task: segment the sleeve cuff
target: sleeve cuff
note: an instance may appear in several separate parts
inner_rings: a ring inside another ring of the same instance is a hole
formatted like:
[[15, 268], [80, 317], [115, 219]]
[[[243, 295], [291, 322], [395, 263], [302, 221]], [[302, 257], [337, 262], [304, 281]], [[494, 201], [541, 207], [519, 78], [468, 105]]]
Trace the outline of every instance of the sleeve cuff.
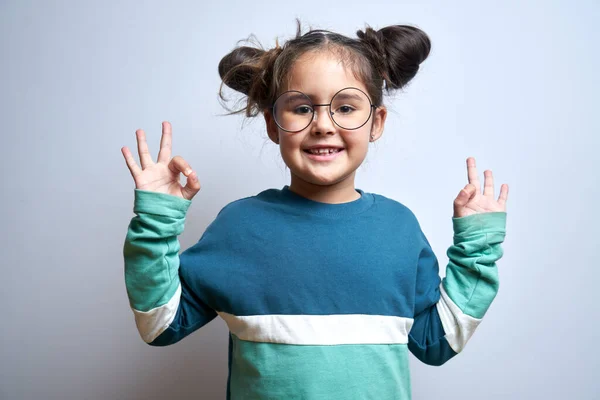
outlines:
[[484, 213], [474, 214], [466, 217], [452, 218], [454, 233], [454, 237], [464, 237], [480, 233], [505, 232], [507, 212], [488, 212]]
[[134, 208], [134, 213], [138, 214], [142, 213], [158, 215], [176, 218], [184, 218], [191, 203], [191, 200], [184, 199], [179, 197], [167, 194], [143, 190], [135, 189]]

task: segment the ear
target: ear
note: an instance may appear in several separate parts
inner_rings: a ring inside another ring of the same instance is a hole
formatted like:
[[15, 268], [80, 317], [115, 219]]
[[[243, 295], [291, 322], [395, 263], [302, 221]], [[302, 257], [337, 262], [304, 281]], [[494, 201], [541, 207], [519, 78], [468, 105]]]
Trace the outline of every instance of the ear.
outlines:
[[382, 136], [387, 115], [387, 111], [386, 107], [382, 105], [382, 106], [377, 107], [374, 111], [373, 119], [373, 123], [371, 129], [371, 141], [373, 142], [377, 140]]
[[269, 137], [274, 143], [279, 144], [279, 133], [278, 128], [269, 109], [264, 109], [263, 113], [265, 120], [267, 132]]

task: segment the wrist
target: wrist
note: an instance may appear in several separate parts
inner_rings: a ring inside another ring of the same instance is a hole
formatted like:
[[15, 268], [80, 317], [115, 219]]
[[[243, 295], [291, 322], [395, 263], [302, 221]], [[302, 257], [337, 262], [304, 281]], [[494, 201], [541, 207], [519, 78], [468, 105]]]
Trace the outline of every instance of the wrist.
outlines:
[[453, 217], [452, 220], [454, 235], [457, 236], [468, 236], [472, 234], [492, 232], [505, 231], [507, 213], [503, 211], [498, 212], [490, 212], [473, 214], [468, 216], [460, 217]]
[[144, 190], [142, 189], [135, 189], [134, 207], [134, 211], [136, 214], [143, 213], [159, 215], [177, 218], [184, 218], [191, 204], [191, 201], [183, 198], [168, 194]]

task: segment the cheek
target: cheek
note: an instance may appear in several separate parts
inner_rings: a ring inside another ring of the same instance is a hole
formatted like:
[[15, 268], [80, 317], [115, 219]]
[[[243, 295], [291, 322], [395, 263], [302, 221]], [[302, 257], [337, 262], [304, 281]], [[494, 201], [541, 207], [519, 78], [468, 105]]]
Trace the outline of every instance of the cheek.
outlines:
[[287, 136], [280, 136], [280, 141], [279, 145], [280, 151], [282, 157], [286, 163], [295, 159], [300, 156], [299, 152], [301, 151], [301, 141], [295, 137]]
[[368, 150], [369, 142], [369, 132], [362, 131], [360, 132], [354, 132], [345, 136], [344, 140], [346, 144], [352, 151], [359, 152], [365, 152]]
[[368, 142], [360, 142], [355, 145], [353, 152], [354, 157], [353, 158], [357, 160], [360, 160], [361, 163], [365, 160], [368, 152]]
[[289, 151], [294, 149], [298, 149], [300, 145], [298, 141], [294, 139], [296, 138], [289, 136], [289, 134], [285, 136], [283, 135], [280, 136], [280, 141], [279, 145], [282, 151]]

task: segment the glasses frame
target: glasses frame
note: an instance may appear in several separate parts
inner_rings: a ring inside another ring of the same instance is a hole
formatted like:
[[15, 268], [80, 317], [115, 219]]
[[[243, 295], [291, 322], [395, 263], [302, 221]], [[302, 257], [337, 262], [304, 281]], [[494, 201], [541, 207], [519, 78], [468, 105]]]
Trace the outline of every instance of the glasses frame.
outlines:
[[[282, 93], [278, 96], [273, 104], [273, 106], [269, 107], [273, 116], [273, 119], [278, 127], [285, 132], [296, 133], [305, 129], [312, 124], [315, 118], [315, 107], [321, 106], [325, 106], [329, 107], [329, 116], [333, 123], [344, 130], [357, 130], [364, 126], [370, 119], [373, 113], [373, 110], [379, 107], [374, 105], [367, 93], [360, 89], [355, 87], [346, 87], [336, 92], [331, 98], [330, 103], [322, 104], [313, 104], [308, 95], [298, 90], [289, 90]], [[333, 117], [334, 114], [331, 110], [331, 105], [335, 97], [341, 92], [348, 89], [354, 89], [359, 91], [365, 95], [370, 104], [369, 115], [363, 124], [355, 128], [346, 128], [337, 123]], [[295, 92], [304, 95], [310, 102], [311, 106], [312, 116], [306, 126], [301, 129], [292, 131], [284, 128], [277, 121], [275, 110], [275, 105], [282, 96], [291, 92]]]

